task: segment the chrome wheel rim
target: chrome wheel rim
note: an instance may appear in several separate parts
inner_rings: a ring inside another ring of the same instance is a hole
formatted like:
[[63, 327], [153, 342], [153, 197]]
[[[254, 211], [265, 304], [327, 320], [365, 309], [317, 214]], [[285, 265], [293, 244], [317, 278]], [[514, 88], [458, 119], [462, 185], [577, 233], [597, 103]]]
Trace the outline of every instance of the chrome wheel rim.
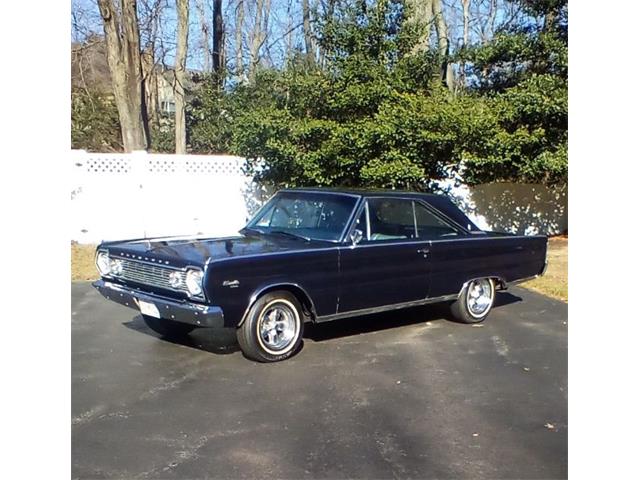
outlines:
[[298, 333], [299, 327], [298, 316], [293, 307], [288, 302], [280, 301], [270, 303], [264, 308], [261, 314], [258, 324], [258, 333], [259, 339], [263, 347], [270, 353], [282, 353], [288, 349], [293, 343]]
[[493, 302], [494, 290], [492, 281], [489, 279], [478, 279], [470, 282], [467, 292], [467, 305], [469, 313], [476, 319], [485, 315], [491, 307]]

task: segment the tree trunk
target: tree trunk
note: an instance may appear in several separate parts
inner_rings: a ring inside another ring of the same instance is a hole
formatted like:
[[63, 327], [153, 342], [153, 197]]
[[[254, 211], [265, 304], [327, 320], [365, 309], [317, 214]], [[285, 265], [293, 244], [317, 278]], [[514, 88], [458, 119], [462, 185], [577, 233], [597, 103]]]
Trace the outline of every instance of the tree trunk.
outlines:
[[[336, 0], [327, 0], [327, 5], [325, 13], [325, 18], [334, 21], [335, 6]], [[320, 66], [324, 69], [326, 64], [326, 60], [327, 52], [320, 44], [319, 53], [319, 62]]]
[[469, 39], [469, 26], [470, 14], [469, 10], [470, 6], [470, 0], [461, 0], [462, 4], [463, 12], [463, 46], [467, 46]]
[[[470, 0], [461, 0], [462, 4], [463, 14], [463, 32], [462, 47], [464, 50], [468, 46], [469, 36], [469, 26], [470, 14], [469, 10], [470, 4]], [[461, 60], [460, 65], [460, 86], [463, 90], [466, 86], [465, 62]]]
[[213, 52], [212, 56], [213, 70], [218, 85], [222, 85], [224, 65], [224, 27], [222, 11], [222, 0], [213, 0]]
[[552, 30], [554, 26], [557, 15], [557, 12], [554, 10], [549, 10], [544, 16], [543, 30], [544, 32], [548, 32]]
[[236, 62], [235, 69], [238, 83], [242, 81], [244, 72], [243, 55], [243, 38], [244, 16], [244, 0], [238, 0], [236, 11], [235, 34], [235, 46]]
[[419, 30], [419, 37], [412, 51], [415, 53], [428, 51], [430, 47], [430, 39], [433, 22], [433, 7], [432, 0], [409, 0], [408, 4], [411, 6], [411, 14], [408, 20], [409, 25]]
[[455, 87], [455, 81], [452, 66], [448, 60], [449, 50], [449, 44], [447, 24], [443, 13], [441, 0], [432, 0], [433, 8], [433, 15], [435, 19], [435, 25], [438, 38], [438, 50], [442, 60], [442, 79], [451, 92]]
[[145, 101], [147, 109], [147, 116], [148, 122], [156, 127], [159, 127], [159, 122], [158, 87], [157, 74], [155, 66], [155, 61], [153, 47], [151, 46], [143, 52], [141, 57], [143, 74], [144, 78]]
[[206, 11], [204, 5], [203, 0], [196, 0], [195, 4], [199, 19], [201, 35], [201, 47], [203, 51], [203, 70], [207, 72], [211, 71], [211, 64], [212, 52], [209, 47], [209, 25], [206, 18]]
[[303, 29], [304, 38], [305, 46], [305, 51], [309, 59], [310, 58], [315, 58], [314, 46], [312, 30], [311, 31], [310, 15], [309, 0], [302, 0]]
[[175, 150], [176, 154], [186, 154], [186, 107], [185, 96], [186, 68], [186, 59], [188, 40], [189, 14], [189, 0], [176, 0], [177, 20], [177, 40], [175, 64], [175, 81], [174, 85], [175, 107]]
[[252, 82], [259, 62], [259, 53], [263, 40], [262, 19], [264, 0], [256, 0], [256, 14], [252, 37], [250, 52], [249, 77]]
[[493, 36], [495, 26], [495, 22], [497, 9], [497, 0], [491, 0], [490, 3], [488, 15], [486, 23], [482, 29], [482, 44], [487, 44]]
[[103, 22], [107, 52], [107, 57], [112, 79], [115, 100], [118, 111], [124, 148], [127, 152], [147, 149], [149, 140], [140, 49], [140, 39], [137, 15], [136, 0], [121, 0], [121, 15], [111, 0], [97, 0]]

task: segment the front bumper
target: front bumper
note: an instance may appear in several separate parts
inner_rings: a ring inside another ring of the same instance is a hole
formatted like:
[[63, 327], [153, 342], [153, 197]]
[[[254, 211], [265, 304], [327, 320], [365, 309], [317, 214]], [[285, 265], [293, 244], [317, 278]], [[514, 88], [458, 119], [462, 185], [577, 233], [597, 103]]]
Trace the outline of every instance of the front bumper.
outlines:
[[142, 292], [103, 280], [98, 280], [92, 284], [105, 298], [128, 307], [138, 310], [138, 300], [154, 304], [157, 308], [162, 318], [201, 327], [222, 327], [224, 322], [223, 313], [221, 307], [203, 305], [182, 301], [170, 299], [145, 292]]

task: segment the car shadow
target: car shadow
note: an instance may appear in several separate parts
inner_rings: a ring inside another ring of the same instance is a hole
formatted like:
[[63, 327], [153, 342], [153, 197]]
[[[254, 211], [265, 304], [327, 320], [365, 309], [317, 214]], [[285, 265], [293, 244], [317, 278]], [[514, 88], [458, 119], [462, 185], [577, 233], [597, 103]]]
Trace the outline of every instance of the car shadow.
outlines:
[[[434, 304], [362, 316], [346, 318], [341, 320], [318, 324], [306, 323], [302, 338], [317, 342], [406, 326], [419, 323], [442, 320], [453, 320], [447, 303]], [[160, 339], [167, 342], [221, 355], [231, 354], [240, 350], [236, 337], [235, 328], [198, 328], [189, 334], [182, 337], [164, 337], [147, 327], [141, 315], [137, 315], [128, 322], [123, 322], [124, 326], [134, 331]], [[493, 308], [497, 308], [522, 301], [522, 298], [507, 292], [498, 292]]]
[[141, 315], [136, 315], [130, 322], [123, 322], [124, 326], [139, 333], [145, 334], [167, 342], [221, 355], [231, 354], [240, 350], [239, 346], [237, 342], [235, 329], [231, 328], [197, 328], [187, 335], [179, 337], [165, 337], [150, 329], [145, 323]]
[[[322, 323], [305, 325], [304, 337], [315, 342], [351, 336], [432, 321], [444, 320], [455, 321], [450, 312], [449, 304], [444, 302], [362, 316], [345, 318], [341, 320]], [[522, 298], [507, 292], [498, 292], [493, 308], [499, 308], [503, 306], [522, 301]]]

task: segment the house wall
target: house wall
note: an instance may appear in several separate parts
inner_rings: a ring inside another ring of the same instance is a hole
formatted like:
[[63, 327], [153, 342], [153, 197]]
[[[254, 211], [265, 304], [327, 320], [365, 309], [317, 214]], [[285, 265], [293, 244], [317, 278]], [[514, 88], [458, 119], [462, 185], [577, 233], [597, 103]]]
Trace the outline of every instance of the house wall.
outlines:
[[[72, 150], [71, 239], [83, 243], [96, 243], [100, 241], [150, 236], [198, 234], [216, 236], [234, 235], [270, 196], [273, 192], [255, 183], [242, 172], [244, 158], [222, 155], [184, 155], [135, 153], [127, 154], [101, 154]], [[561, 233], [567, 229], [566, 189], [555, 189], [537, 185], [505, 184], [489, 184], [471, 188], [451, 181], [440, 185], [480, 228], [525, 233]]]

